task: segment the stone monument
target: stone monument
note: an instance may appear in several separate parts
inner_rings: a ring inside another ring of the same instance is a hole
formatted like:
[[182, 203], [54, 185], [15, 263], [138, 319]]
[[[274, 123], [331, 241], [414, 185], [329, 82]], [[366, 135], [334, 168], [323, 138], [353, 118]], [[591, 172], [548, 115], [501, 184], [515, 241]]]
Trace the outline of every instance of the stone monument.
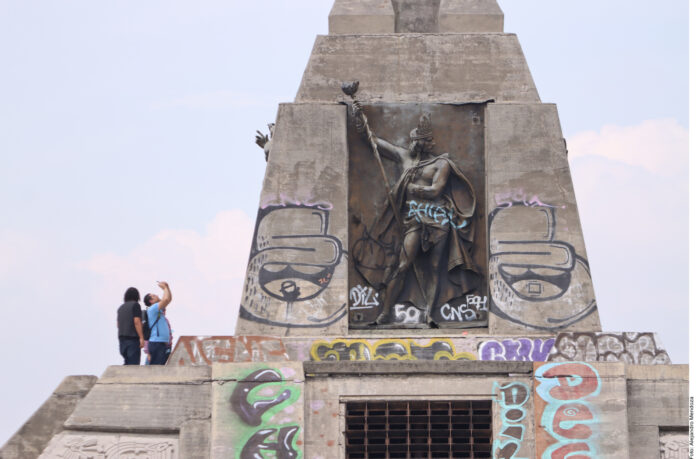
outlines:
[[577, 458], [630, 459], [682, 457], [687, 446], [687, 365], [673, 365], [654, 333], [602, 331], [556, 105], [541, 102], [516, 35], [503, 32], [503, 14], [495, 0], [335, 0], [329, 19], [329, 35], [318, 36], [294, 103], [281, 104], [270, 137], [258, 131], [257, 140], [268, 159], [235, 336], [181, 336], [165, 368], [109, 367], [99, 380], [68, 379], [65, 384], [81, 384], [68, 409], [52, 410], [62, 392], [60, 388], [0, 452], [2, 459], [21, 457], [273, 458]]

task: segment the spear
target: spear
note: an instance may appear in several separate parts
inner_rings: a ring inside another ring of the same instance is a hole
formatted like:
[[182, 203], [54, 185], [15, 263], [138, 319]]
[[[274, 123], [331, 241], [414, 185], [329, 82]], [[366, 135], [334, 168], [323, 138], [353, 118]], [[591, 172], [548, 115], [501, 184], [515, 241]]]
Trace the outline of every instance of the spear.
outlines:
[[[375, 158], [378, 164], [384, 181], [386, 193], [390, 204], [394, 213], [396, 223], [402, 238], [405, 236], [400, 216], [400, 212], [393, 199], [390, 186], [383, 166], [374, 135], [369, 126], [367, 117], [361, 109], [359, 115], [364, 126]], [[357, 101], [355, 95], [358, 91], [359, 83], [358, 79], [351, 81], [342, 83], [341, 88], [344, 93], [350, 97], [353, 101]], [[418, 270], [414, 268], [414, 272], [418, 286], [425, 301], [428, 302], [428, 297], [424, 285], [424, 281]], [[430, 305], [429, 304], [426, 313], [426, 324], [428, 320]]]
[[[385, 170], [383, 166], [374, 135], [368, 123], [367, 115], [360, 109], [358, 112], [365, 130], [375, 158], [381, 172], [385, 187], [385, 190], [390, 204], [394, 213], [396, 222], [400, 232], [403, 234], [403, 229], [400, 217], [400, 213], [394, 201], [391, 193], [391, 189]], [[355, 94], [357, 93], [359, 86], [359, 80], [354, 80], [349, 82], [345, 82], [341, 84], [341, 88], [344, 93], [350, 97], [353, 101], [357, 101]]]

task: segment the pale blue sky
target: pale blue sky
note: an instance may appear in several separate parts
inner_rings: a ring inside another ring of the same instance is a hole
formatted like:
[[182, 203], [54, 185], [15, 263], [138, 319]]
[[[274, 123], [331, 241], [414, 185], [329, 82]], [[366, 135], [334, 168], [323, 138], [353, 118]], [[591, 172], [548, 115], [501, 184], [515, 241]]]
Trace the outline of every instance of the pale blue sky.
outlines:
[[[262, 152], [253, 144], [254, 132], [274, 120], [278, 103], [293, 101], [316, 35], [326, 33], [331, 0], [229, 0], [120, 2], [11, 0], [0, 2], [0, 236], [0, 291], [3, 299], [0, 332], [5, 375], [1, 397], [0, 444], [12, 435], [67, 374], [100, 374], [108, 364], [119, 364], [114, 317], [122, 291], [132, 283], [144, 293], [155, 288], [154, 280], [170, 280], [174, 294], [171, 316], [176, 335], [231, 334], [265, 166]], [[686, 151], [684, 139], [688, 118], [688, 4], [686, 0], [649, 1], [643, 0], [499, 0], [506, 16], [505, 30], [518, 35], [543, 102], [556, 102], [571, 151], [571, 164], [604, 330], [658, 331], [675, 363], [687, 360]], [[663, 157], [672, 167], [655, 166], [655, 156]]]

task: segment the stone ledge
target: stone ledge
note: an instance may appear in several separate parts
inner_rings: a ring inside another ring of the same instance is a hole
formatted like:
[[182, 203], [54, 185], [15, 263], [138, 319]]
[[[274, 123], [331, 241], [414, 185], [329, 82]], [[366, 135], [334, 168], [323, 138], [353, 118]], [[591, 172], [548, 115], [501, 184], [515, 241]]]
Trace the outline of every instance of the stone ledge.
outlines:
[[211, 378], [211, 368], [206, 366], [189, 367], [179, 366], [109, 366], [96, 383], [100, 385], [109, 384], [199, 384], [210, 382]]
[[414, 374], [437, 374], [490, 375], [531, 374], [533, 370], [533, 362], [509, 361], [471, 361], [467, 360], [455, 361], [379, 361], [353, 361], [331, 362], [304, 362], [304, 371], [307, 378], [316, 375], [365, 375]]

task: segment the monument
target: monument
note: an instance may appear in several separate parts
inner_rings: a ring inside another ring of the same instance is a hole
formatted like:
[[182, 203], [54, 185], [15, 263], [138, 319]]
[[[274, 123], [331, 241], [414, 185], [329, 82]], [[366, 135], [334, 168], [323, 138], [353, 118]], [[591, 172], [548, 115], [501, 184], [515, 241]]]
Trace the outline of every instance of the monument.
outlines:
[[329, 19], [329, 35], [318, 36], [294, 103], [281, 104], [269, 136], [257, 131], [256, 143], [264, 149], [267, 164], [235, 336], [181, 336], [164, 368], [109, 367], [100, 378], [70, 377], [0, 452], [2, 459], [35, 457], [260, 458], [652, 458], [681, 458], [688, 447], [687, 416], [688, 366], [673, 365], [655, 333], [602, 331], [556, 105], [541, 102], [516, 35], [503, 32], [503, 14], [495, 0], [335, 0]]

